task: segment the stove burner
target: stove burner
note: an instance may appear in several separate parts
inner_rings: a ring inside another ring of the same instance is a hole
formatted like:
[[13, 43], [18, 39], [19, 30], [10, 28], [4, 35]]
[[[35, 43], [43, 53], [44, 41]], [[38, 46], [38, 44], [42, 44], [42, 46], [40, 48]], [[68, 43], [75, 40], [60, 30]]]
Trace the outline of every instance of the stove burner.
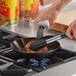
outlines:
[[45, 69], [48, 65], [48, 61], [49, 63], [50, 59], [44, 58], [39, 60], [34, 58], [30, 59], [30, 66], [33, 67], [39, 67], [39, 66], [44, 68], [45, 66]]
[[30, 59], [30, 65], [31, 67], [35, 67], [39, 66], [39, 61], [35, 59]]
[[50, 59], [44, 58], [45, 59], [41, 60], [41, 64], [39, 65], [47, 67], [48, 65], [48, 61], [49, 63]]

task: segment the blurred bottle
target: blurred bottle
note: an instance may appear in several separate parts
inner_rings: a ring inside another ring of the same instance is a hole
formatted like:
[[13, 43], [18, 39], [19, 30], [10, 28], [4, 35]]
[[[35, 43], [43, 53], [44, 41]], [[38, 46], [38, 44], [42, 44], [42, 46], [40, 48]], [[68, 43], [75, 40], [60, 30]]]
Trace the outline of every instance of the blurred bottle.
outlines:
[[25, 0], [25, 17], [24, 15], [25, 20], [34, 20], [37, 16], [39, 9], [39, 0]]
[[0, 25], [4, 25], [6, 22], [6, 18], [0, 14]]
[[19, 0], [19, 21], [24, 20], [25, 10], [25, 0]]
[[0, 0], [0, 25], [10, 25], [17, 24], [19, 19], [19, 0]]

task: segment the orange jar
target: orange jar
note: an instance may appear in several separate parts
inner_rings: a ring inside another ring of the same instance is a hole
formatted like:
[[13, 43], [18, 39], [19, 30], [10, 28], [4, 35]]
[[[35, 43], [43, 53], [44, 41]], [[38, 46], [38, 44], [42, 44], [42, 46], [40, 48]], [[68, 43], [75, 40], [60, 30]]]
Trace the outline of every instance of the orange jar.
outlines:
[[24, 18], [27, 20], [33, 19], [36, 18], [37, 14], [39, 10], [39, 0], [25, 0], [25, 14]]

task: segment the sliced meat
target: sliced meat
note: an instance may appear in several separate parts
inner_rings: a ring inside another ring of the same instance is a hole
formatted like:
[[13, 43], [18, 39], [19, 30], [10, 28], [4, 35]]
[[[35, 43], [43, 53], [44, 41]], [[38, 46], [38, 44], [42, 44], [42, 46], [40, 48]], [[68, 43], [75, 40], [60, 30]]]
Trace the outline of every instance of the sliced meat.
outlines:
[[39, 50], [35, 51], [34, 51], [29, 48], [32, 42], [35, 42], [33, 41], [29, 41], [25, 46], [25, 51], [29, 53], [36, 53], [47, 52], [49, 50], [47, 49], [49, 48], [45, 47]]

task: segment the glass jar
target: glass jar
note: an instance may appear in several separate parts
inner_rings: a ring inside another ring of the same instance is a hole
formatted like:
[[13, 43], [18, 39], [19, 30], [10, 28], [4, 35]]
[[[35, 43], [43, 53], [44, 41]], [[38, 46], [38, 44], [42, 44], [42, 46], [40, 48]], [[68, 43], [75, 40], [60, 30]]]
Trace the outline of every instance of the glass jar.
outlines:
[[19, 0], [19, 21], [20, 21], [24, 20], [25, 8], [25, 0]]
[[25, 20], [32, 20], [36, 18], [39, 10], [39, 0], [25, 0], [25, 17], [24, 15]]
[[0, 24], [3, 25], [10, 25], [17, 24], [19, 19], [19, 0], [0, 0], [0, 18], [1, 22], [0, 20], [1, 23]]

